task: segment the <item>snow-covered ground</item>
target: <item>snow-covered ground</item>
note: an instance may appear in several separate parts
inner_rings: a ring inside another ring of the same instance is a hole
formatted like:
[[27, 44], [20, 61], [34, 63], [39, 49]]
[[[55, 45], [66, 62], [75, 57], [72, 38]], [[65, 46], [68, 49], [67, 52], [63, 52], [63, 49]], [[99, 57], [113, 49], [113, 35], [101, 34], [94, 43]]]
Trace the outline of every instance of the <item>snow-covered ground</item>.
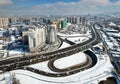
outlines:
[[113, 48], [114, 44], [111, 42], [106, 42], [109, 47], [109, 48]]
[[[70, 56], [59, 59], [54, 62], [55, 67], [59, 68], [60, 69], [68, 68], [69, 67], [73, 66], [77, 64], [83, 63], [87, 61], [87, 58], [85, 54], [81, 52]], [[64, 64], [64, 65], [63, 66], [63, 64]]]
[[89, 36], [90, 35], [90, 31], [88, 30], [86, 34], [77, 33], [69, 34], [62, 33], [58, 33], [56, 34], [62, 37], [66, 37], [77, 36], [75, 37], [80, 36]]
[[48, 68], [48, 61], [44, 61], [46, 62], [37, 63], [37, 64], [30, 65], [28, 66], [42, 71], [53, 73], [56, 73], [52, 71]]
[[[101, 56], [97, 55], [98, 57], [98, 61], [96, 65], [94, 67], [81, 72], [70, 76], [64, 77], [58, 77], [60, 78], [53, 77], [49, 77], [33, 73], [34, 72], [31, 72], [23, 70], [17, 70], [12, 72], [16, 73], [16, 77], [19, 79], [20, 79], [21, 84], [34, 84], [32, 83], [37, 84], [89, 84], [91, 83], [98, 84], [99, 81], [105, 79], [106, 79], [106, 77], [112, 76], [111, 72], [113, 68], [110, 62], [110, 60], [108, 56], [106, 55]], [[64, 62], [60, 65], [64, 65], [65, 64]]]
[[91, 34], [78, 34], [80, 33], [76, 34], [70, 34], [68, 35], [59, 33], [57, 34], [62, 37], [66, 37], [77, 36], [75, 37], [80, 36], [87, 36]]
[[120, 33], [107, 33], [111, 36], [115, 36], [120, 37]]
[[86, 37], [70, 37], [66, 39], [68, 40], [77, 44], [77, 43], [81, 43], [86, 41], [90, 38], [88, 36]]
[[[64, 77], [57, 77], [59, 78], [53, 77], [49, 77], [37, 74], [29, 71], [23, 70], [16, 70], [11, 72], [14, 72], [16, 75], [17, 79], [20, 79], [20, 83], [23, 84], [89, 84], [93, 83], [94, 84], [98, 84], [99, 81], [104, 80], [108, 77], [109, 77], [113, 76], [111, 72], [112, 72], [113, 68], [113, 67], [110, 62], [110, 60], [108, 56], [109, 55], [104, 54], [106, 55], [101, 55], [97, 54], [98, 60], [97, 64], [93, 67], [84, 71], [82, 71], [73, 75], [68, 76]], [[44, 63], [40, 63], [33, 65], [30, 66], [41, 70], [47, 71], [49, 72], [49, 70], [44, 66], [47, 66], [47, 62], [42, 62]], [[61, 65], [62, 66], [63, 65], [64, 67], [65, 62], [61, 62], [60, 66]], [[80, 57], [83, 56], [82, 54]], [[0, 77], [3, 76], [2, 74]], [[72, 60], [72, 57], [71, 58]]]
[[60, 36], [60, 38], [64, 39], [68, 39], [68, 40], [73, 42], [76, 43], [80, 43], [85, 41], [89, 39], [90, 37], [91, 39], [91, 34], [89, 30], [86, 34], [74, 33], [76, 34], [68, 34], [58, 33], [56, 34]]
[[9, 54], [9, 58], [10, 57], [16, 57], [24, 55], [23, 54], [23, 50], [21, 49], [16, 49], [12, 50], [4, 50], [4, 57], [2, 58], [4, 58], [8, 57]]
[[71, 45], [65, 42], [63, 42], [63, 43], [59, 49], [64, 49], [62, 48], [68, 47]]
[[13, 84], [12, 80], [11, 73], [7, 72], [6, 74], [2, 74], [0, 77], [0, 84]]
[[16, 49], [14, 50], [10, 50], [9, 53], [10, 55], [17, 54], [22, 54], [23, 52], [23, 50], [21, 49]]

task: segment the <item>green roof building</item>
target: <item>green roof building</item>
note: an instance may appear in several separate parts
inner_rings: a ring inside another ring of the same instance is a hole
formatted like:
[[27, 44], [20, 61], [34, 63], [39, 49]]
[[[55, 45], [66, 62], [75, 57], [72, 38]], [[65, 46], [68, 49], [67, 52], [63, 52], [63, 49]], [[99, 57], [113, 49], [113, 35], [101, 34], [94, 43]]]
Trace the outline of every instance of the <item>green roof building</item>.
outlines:
[[65, 29], [67, 25], [67, 21], [66, 20], [62, 20], [61, 22], [61, 26], [62, 30], [64, 27]]

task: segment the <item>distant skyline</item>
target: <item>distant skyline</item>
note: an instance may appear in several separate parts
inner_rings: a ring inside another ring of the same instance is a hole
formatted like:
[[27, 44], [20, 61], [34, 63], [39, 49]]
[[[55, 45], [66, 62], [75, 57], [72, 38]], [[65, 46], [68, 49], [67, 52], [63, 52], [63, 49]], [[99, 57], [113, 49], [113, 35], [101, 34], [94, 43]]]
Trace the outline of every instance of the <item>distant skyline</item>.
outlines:
[[120, 12], [120, 0], [0, 0], [0, 16], [16, 16], [33, 15], [74, 15], [89, 14], [87, 13], [92, 14], [96, 14], [110, 12]]

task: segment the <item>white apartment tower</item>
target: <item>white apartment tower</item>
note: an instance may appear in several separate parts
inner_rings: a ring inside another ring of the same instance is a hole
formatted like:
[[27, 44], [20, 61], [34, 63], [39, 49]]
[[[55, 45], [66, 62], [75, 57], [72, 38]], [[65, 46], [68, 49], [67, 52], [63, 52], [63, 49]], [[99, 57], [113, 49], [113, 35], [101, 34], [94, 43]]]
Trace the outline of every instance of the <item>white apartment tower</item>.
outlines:
[[32, 51], [36, 50], [36, 48], [43, 44], [45, 44], [46, 40], [45, 33], [45, 28], [37, 28], [35, 29], [30, 29], [28, 35], [28, 39], [30, 51]]

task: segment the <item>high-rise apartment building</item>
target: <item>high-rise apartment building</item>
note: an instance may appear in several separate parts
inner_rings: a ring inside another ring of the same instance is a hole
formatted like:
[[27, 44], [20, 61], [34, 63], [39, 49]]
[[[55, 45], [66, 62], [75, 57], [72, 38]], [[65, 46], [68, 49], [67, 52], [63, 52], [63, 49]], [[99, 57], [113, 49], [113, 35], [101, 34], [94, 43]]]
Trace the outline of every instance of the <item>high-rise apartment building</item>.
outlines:
[[59, 32], [60, 29], [60, 21], [59, 19], [56, 23], [56, 27]]
[[86, 22], [86, 18], [82, 16], [69, 16], [71, 17], [67, 17], [67, 21], [68, 23], [79, 24], [85, 24]]
[[61, 29], [66, 28], [67, 24], [66, 20], [62, 20], [61, 23]]
[[46, 43], [49, 44], [56, 44], [57, 40], [56, 25], [48, 25], [46, 31], [47, 29], [46, 36]]
[[34, 51], [38, 48], [37, 47], [43, 44], [45, 44], [46, 40], [45, 35], [45, 28], [35, 28], [37, 29], [33, 29], [29, 30], [28, 35], [28, 40], [30, 51]]
[[9, 20], [9, 18], [0, 18], [0, 27], [4, 28], [8, 28]]

